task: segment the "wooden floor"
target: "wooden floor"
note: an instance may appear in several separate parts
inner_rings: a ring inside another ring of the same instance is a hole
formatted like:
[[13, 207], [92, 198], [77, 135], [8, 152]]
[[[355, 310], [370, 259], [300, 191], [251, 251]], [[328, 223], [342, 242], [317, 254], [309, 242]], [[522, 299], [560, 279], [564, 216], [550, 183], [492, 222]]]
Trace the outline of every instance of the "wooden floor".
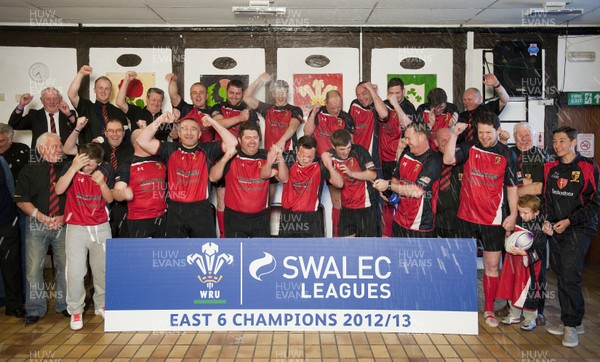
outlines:
[[[0, 361], [182, 361], [410, 361], [600, 361], [600, 264], [587, 264], [584, 274], [584, 294], [586, 302], [586, 312], [584, 320], [586, 331], [580, 338], [580, 345], [575, 348], [562, 347], [560, 337], [551, 335], [541, 326], [530, 332], [522, 331], [518, 325], [488, 327], [480, 316], [480, 328], [478, 336], [458, 335], [373, 333], [262, 332], [142, 333], [104, 333], [102, 318], [88, 310], [84, 317], [84, 328], [76, 333], [69, 329], [69, 319], [55, 313], [51, 306], [49, 314], [34, 325], [24, 325], [22, 319], [4, 316], [4, 308], [0, 308]], [[559, 311], [555, 275], [550, 271], [546, 315], [551, 323], [557, 323]], [[481, 271], [479, 277], [480, 310], [482, 304]]]

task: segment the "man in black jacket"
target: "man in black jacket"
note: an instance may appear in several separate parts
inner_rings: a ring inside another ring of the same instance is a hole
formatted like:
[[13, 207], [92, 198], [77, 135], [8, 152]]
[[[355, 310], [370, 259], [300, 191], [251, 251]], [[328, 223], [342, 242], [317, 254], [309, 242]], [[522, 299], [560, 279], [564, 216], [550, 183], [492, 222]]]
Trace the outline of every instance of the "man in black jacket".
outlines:
[[49, 132], [55, 133], [59, 135], [64, 145], [72, 130], [72, 126], [76, 119], [74, 112], [70, 110], [68, 104], [63, 101], [60, 93], [55, 87], [47, 87], [41, 91], [41, 101], [44, 108], [36, 110], [30, 109], [26, 116], [24, 113], [25, 107], [33, 100], [33, 96], [29, 92], [21, 95], [18, 105], [10, 115], [9, 124], [16, 130], [32, 130], [32, 138], [31, 149], [35, 149], [35, 142], [42, 133]]

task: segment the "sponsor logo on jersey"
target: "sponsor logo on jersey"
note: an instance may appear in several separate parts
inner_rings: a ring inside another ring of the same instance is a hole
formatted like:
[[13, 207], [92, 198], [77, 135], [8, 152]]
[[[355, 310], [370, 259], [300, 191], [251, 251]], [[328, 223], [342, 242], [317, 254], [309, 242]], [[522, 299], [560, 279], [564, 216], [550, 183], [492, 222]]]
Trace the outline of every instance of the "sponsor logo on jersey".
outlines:
[[557, 182], [559, 189], [563, 189], [568, 183], [568, 180], [564, 178], [559, 178]]

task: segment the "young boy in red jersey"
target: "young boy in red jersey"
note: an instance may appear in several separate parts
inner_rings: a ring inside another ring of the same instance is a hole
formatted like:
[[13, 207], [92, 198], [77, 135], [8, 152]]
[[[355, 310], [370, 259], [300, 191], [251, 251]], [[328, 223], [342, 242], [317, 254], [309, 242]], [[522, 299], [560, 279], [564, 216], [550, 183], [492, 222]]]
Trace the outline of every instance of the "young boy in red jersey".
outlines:
[[[546, 252], [546, 237], [542, 230], [542, 221], [540, 215], [540, 199], [533, 195], [524, 195], [519, 198], [518, 205], [518, 210], [523, 223], [523, 228], [533, 234], [534, 241], [531, 247], [527, 250], [516, 247], [507, 250], [505, 257], [496, 298], [509, 300], [510, 312], [501, 322], [507, 324], [519, 323], [523, 314], [524, 321], [520, 329], [527, 330], [533, 330], [536, 326], [537, 309], [541, 296], [541, 290], [540, 276], [542, 265], [542, 259]], [[519, 231], [517, 226], [514, 231]]]
[[57, 194], [67, 193], [64, 217], [66, 226], [65, 245], [66, 255], [67, 309], [71, 316], [70, 328], [77, 331], [83, 327], [82, 315], [84, 311], [85, 297], [84, 277], [87, 271], [87, 260], [88, 252], [93, 277], [95, 314], [104, 317], [105, 303], [105, 264], [106, 240], [111, 237], [107, 205], [113, 201], [112, 190], [114, 179], [113, 168], [103, 160], [103, 148], [97, 143], [88, 143], [83, 146], [70, 164], [64, 166], [61, 177], [57, 181], [55, 189]]

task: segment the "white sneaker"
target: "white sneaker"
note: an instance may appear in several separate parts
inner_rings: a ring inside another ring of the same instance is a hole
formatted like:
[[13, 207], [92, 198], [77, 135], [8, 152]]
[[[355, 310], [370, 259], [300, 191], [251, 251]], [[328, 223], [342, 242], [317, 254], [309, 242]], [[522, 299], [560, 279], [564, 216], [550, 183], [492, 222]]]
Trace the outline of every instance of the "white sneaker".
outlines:
[[100, 308], [95, 310], [95, 315], [103, 316], [102, 317], [104, 320], [105, 316], [105, 307]]
[[82, 329], [83, 325], [82, 314], [73, 314], [72, 316], [71, 314], [70, 327], [73, 330], [78, 330]]
[[[547, 327], [546, 329], [550, 334], [557, 335], [564, 335], [564, 330], [565, 326], [563, 324], [559, 324], [559, 325]], [[581, 324], [576, 327], [577, 334], [584, 334], [585, 332], [585, 328], [583, 324]]]
[[486, 324], [491, 327], [498, 327], [498, 323], [499, 324], [496, 318], [495, 317], [494, 312], [489, 311], [485, 311], [483, 316]]
[[564, 330], [564, 334], [562, 342], [563, 346], [568, 347], [576, 347], [578, 344], [578, 333], [576, 329], [577, 328], [565, 326]]

